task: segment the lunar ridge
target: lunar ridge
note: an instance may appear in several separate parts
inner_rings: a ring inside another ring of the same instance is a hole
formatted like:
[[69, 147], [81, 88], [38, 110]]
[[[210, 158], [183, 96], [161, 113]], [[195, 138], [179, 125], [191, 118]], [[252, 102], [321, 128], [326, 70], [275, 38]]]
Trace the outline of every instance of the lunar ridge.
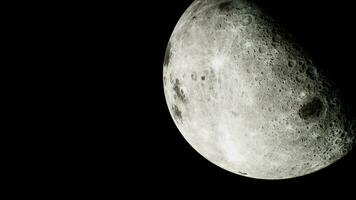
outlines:
[[345, 155], [352, 149], [355, 139], [354, 124], [343, 113], [344, 106], [337, 89], [333, 84], [313, 62], [313, 60], [274, 19], [251, 1], [243, 0], [195, 0], [178, 21], [168, 43], [163, 64], [163, 80], [165, 97], [170, 112], [178, 129], [190, 145], [209, 161], [226, 170], [247, 177], [263, 179], [283, 179], [301, 176], [317, 171], [333, 163]]

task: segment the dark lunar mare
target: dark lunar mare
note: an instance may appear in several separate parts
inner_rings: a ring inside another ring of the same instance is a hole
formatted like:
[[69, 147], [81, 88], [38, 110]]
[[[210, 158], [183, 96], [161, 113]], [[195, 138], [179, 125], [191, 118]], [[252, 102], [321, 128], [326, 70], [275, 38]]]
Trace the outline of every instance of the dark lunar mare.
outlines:
[[172, 43], [168, 42], [167, 47], [165, 52], [164, 61], [164, 66], [168, 67], [171, 55], [171, 44]]
[[183, 102], [184, 103], [188, 102], [187, 101], [186, 97], [183, 91], [181, 90], [180, 85], [180, 81], [177, 79], [176, 79], [174, 84], [173, 86], [173, 90], [177, 96], [179, 100]]
[[173, 115], [177, 121], [183, 122], [182, 121], [182, 114], [178, 107], [175, 105], [172, 106]]

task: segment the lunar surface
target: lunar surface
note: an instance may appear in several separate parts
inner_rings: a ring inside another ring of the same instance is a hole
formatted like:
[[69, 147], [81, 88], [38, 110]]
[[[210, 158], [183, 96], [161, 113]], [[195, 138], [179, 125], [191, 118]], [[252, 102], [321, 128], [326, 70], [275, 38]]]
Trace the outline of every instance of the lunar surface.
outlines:
[[283, 179], [301, 176], [317, 171], [335, 162], [352, 149], [355, 135], [351, 128], [352, 124], [346, 116], [343, 104], [336, 88], [313, 62], [311, 58], [278, 23], [252, 2], [243, 0], [195, 0], [179, 20], [168, 43], [163, 65], [163, 81], [166, 100], [171, 115], [180, 132], [192, 147], [209, 161], [224, 169], [237, 174], [258, 179]]

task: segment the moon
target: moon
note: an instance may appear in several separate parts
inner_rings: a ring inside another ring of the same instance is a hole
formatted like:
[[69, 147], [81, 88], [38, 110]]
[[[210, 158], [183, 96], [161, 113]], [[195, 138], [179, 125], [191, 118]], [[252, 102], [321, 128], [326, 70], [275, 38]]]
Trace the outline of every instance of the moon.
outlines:
[[166, 101], [171, 115], [178, 129], [188, 143], [201, 155], [214, 164], [226, 170], [243, 176], [260, 179], [286, 179], [305, 175], [319, 170], [337, 161], [351, 150], [355, 140], [355, 132], [352, 128], [352, 122], [346, 117], [343, 103], [336, 87], [314, 63], [312, 59], [276, 21], [255, 4], [246, 0], [195, 0], [182, 16], [174, 29], [167, 46], [163, 66], [163, 82]]

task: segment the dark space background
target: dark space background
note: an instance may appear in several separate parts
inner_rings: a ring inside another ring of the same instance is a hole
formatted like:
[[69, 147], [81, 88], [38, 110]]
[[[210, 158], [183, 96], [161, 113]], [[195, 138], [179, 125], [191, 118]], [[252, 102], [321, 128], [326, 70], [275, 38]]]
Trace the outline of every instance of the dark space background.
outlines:
[[[154, 194], [171, 190], [172, 194], [193, 191], [206, 195], [211, 191], [229, 193], [237, 195], [241, 191], [253, 191], [257, 192], [263, 189], [276, 192], [285, 190], [291, 194], [303, 194], [308, 191], [327, 195], [331, 192], [344, 195], [352, 192], [356, 179], [356, 154], [354, 150], [339, 161], [324, 169], [309, 175], [292, 179], [272, 181], [252, 179], [236, 175], [220, 168], [209, 162], [194, 150], [184, 139], [176, 127], [170, 115], [164, 98], [162, 78], [162, 68], [166, 45], [175, 26], [180, 17], [193, 0], [167, 0], [165, 1], [146, 1], [129, 3], [121, 8], [119, 14], [113, 14], [113, 33], [121, 32], [125, 36], [119, 36], [111, 48], [120, 50], [117, 54], [127, 62], [116, 61], [113, 65], [115, 76], [119, 75], [119, 84], [115, 81], [119, 86], [112, 91], [119, 99], [129, 103], [118, 105], [117, 117], [125, 120], [119, 120], [118, 126], [127, 126], [127, 130], [118, 130], [119, 150], [110, 153], [113, 157], [114, 166], [126, 168], [117, 175], [128, 187], [137, 188]], [[351, 1], [287, 0], [255, 0], [282, 23], [296, 38], [299, 43], [310, 53], [319, 67], [323, 67], [341, 90], [350, 107], [350, 112], [354, 117], [356, 100], [355, 89], [356, 84], [355, 71], [355, 46], [356, 42], [354, 26], [356, 17]], [[120, 161], [122, 155], [126, 158], [125, 162]]]

